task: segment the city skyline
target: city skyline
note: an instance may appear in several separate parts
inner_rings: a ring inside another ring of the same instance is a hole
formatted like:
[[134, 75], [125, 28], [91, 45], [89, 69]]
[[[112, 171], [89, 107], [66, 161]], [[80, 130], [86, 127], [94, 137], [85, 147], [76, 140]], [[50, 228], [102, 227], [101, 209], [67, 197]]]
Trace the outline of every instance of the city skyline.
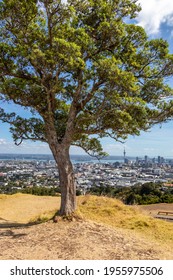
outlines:
[[[173, 138], [173, 121], [161, 125], [157, 125], [150, 130], [150, 132], [141, 132], [141, 136], [129, 136], [127, 140], [121, 143], [109, 138], [105, 139], [101, 139], [101, 141], [104, 151], [111, 155], [122, 156], [125, 147], [127, 156], [143, 156], [147, 155], [151, 157], [156, 157], [159, 155], [165, 157], [173, 157], [173, 147], [171, 141]], [[169, 43], [170, 53], [173, 53], [173, 4], [172, 0], [150, 0], [149, 2], [144, 0], [137, 1], [141, 4], [142, 10], [136, 19], [136, 24], [144, 27], [150, 39], [151, 38], [160, 38], [166, 39]], [[18, 146], [13, 143], [12, 137], [9, 131], [9, 125], [0, 123], [0, 153], [39, 154], [51, 154], [47, 144], [39, 142], [36, 143], [27, 141]], [[22, 116], [29, 117], [29, 112], [18, 106], [11, 103], [6, 104], [1, 101], [0, 107], [4, 108], [9, 112], [16, 112]], [[75, 147], [71, 147], [71, 154], [85, 154], [82, 149]], [[168, 82], [173, 85], [172, 79]]]

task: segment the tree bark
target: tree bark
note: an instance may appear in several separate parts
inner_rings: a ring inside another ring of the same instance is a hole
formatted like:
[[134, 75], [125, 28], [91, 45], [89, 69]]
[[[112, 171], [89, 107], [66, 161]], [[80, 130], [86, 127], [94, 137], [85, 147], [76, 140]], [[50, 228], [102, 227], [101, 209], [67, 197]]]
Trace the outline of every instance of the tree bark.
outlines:
[[59, 174], [61, 194], [61, 204], [59, 212], [59, 215], [64, 216], [68, 216], [74, 213], [76, 209], [76, 186], [75, 177], [72, 164], [70, 158], [69, 151], [72, 139], [74, 128], [74, 119], [76, 114], [76, 110], [73, 105], [71, 107], [67, 124], [66, 132], [61, 143], [59, 142], [54, 123], [54, 119], [50, 112], [48, 115], [48, 120], [46, 117], [46, 131], [47, 141], [52, 152], [58, 168]]
[[75, 177], [73, 169], [73, 166], [70, 159], [69, 150], [70, 146], [62, 144], [57, 144], [59, 145], [51, 145], [50, 147], [52, 151], [55, 161], [56, 161], [59, 173], [60, 184], [61, 194], [61, 204], [59, 212], [59, 215], [64, 216], [68, 216], [73, 214], [76, 209], [76, 186]]
[[58, 166], [60, 183], [61, 193], [61, 204], [60, 208], [59, 213], [62, 216], [67, 216], [73, 214], [76, 209], [76, 186], [75, 177], [72, 164], [70, 159], [69, 152], [69, 148], [67, 147], [63, 147], [63, 148], [59, 150], [56, 160]]

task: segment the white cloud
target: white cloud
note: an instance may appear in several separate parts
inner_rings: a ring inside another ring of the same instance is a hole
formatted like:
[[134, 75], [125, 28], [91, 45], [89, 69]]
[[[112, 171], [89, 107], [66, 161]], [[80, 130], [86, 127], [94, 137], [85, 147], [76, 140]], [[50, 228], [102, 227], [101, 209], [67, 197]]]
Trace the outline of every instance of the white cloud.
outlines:
[[168, 26], [173, 26], [173, 1], [171, 0], [148, 0], [150, 1], [143, 0], [139, 0], [137, 1], [141, 4], [142, 10], [139, 14], [138, 19], [137, 17], [138, 25], [142, 26], [146, 30], [149, 35], [151, 35], [159, 33], [161, 24], [166, 22]]
[[7, 143], [5, 139], [0, 138], [0, 146], [6, 144]]

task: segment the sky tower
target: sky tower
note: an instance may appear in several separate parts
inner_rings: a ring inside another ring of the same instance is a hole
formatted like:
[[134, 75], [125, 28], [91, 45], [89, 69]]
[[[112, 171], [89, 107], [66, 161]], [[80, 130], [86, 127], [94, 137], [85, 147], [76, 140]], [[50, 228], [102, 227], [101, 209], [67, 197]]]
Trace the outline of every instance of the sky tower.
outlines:
[[126, 155], [126, 151], [124, 147], [124, 153], [123, 151], [124, 157], [124, 163], [125, 161]]

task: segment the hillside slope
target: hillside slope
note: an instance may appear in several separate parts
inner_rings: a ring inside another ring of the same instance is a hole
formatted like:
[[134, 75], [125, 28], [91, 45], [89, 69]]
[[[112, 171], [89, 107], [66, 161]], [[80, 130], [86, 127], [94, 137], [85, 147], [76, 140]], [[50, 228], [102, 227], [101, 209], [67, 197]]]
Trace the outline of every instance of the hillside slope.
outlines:
[[[30, 213], [25, 221], [25, 223], [41, 216], [42, 217], [48, 216], [54, 212], [56, 203], [59, 198], [53, 197], [38, 197], [27, 195], [14, 195], [16, 196], [0, 197], [0, 244], [1, 248], [0, 253], [0, 259], [97, 259], [173, 259], [173, 244], [172, 237], [173, 224], [162, 221], [159, 221], [144, 215], [137, 210], [126, 206], [114, 199], [90, 196], [88, 197], [79, 197], [78, 202], [78, 215], [80, 218], [76, 219], [71, 222], [61, 219], [58, 223], [48, 222], [31, 226], [22, 224], [26, 213]], [[51, 200], [52, 206], [45, 210], [43, 205], [47, 206]], [[33, 209], [36, 205], [39, 206], [33, 213]]]

